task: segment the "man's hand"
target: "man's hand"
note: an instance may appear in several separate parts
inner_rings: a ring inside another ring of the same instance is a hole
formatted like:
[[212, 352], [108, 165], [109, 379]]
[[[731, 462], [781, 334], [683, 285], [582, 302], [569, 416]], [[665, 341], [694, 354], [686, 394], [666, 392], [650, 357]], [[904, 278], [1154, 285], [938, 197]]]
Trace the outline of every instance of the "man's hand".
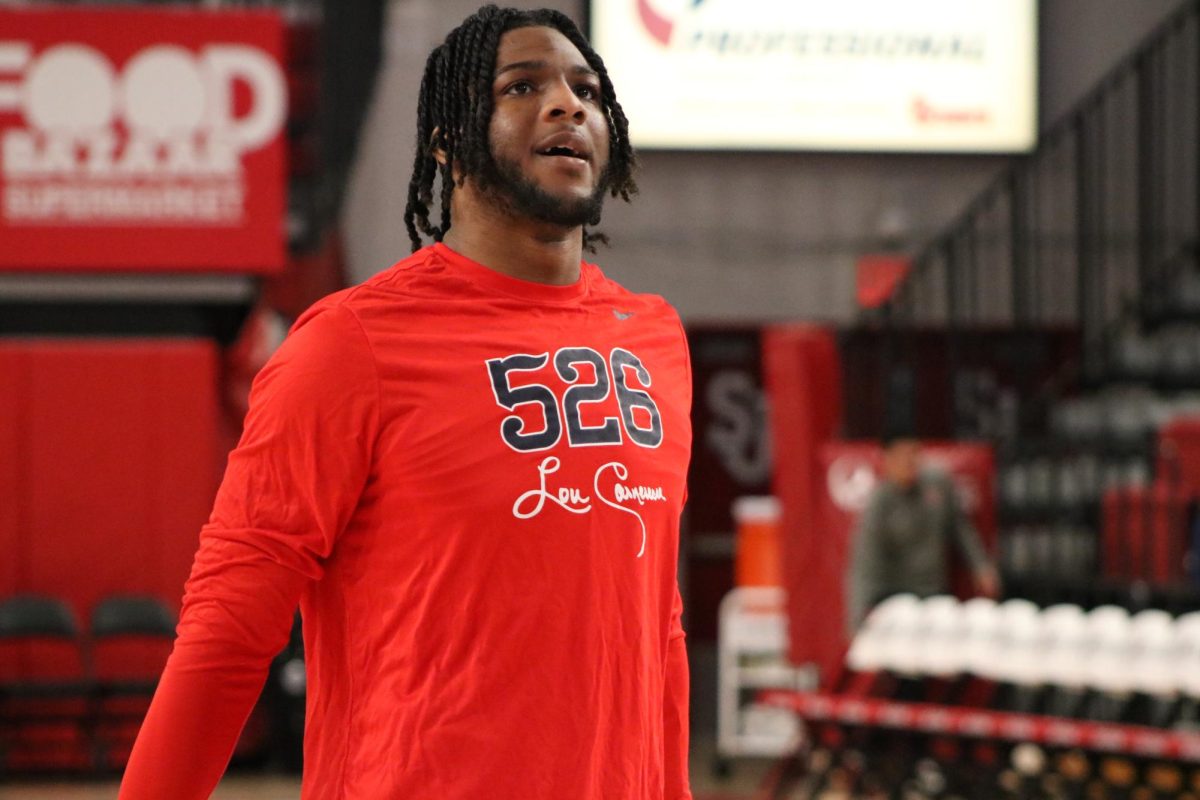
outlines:
[[998, 573], [996, 569], [990, 565], [978, 569], [975, 573], [975, 583], [977, 591], [984, 596], [993, 599], [997, 599], [1000, 594], [1000, 581]]

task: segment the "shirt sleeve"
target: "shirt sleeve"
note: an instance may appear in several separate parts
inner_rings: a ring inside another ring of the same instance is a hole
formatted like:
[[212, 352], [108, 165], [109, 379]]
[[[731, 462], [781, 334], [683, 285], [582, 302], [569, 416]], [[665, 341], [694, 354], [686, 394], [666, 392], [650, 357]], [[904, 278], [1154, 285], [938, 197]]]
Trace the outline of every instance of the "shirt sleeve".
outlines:
[[853, 535], [851, 559], [848, 578], [847, 617], [848, 630], [852, 636], [881, 591], [886, 564], [883, 552], [882, 519], [881, 511], [882, 501], [878, 488], [871, 496], [855, 527]]
[[357, 504], [368, 475], [379, 418], [379, 382], [369, 343], [353, 312], [338, 306], [307, 313], [253, 383], [244, 432], [229, 461], [209, 522], [201, 529], [200, 544], [186, 587], [176, 643], [130, 757], [119, 795], [120, 800], [199, 800], [210, 795], [224, 771], [241, 730], [265, 680], [271, 660], [286, 643], [299, 597], [308, 584], [322, 578], [324, 563]]
[[664, 748], [665, 800], [691, 800], [692, 796], [689, 786], [688, 754], [689, 750], [689, 709], [690, 677], [687, 656], [685, 632], [682, 626], [682, 600], [676, 585], [672, 608], [665, 673], [664, 700]]

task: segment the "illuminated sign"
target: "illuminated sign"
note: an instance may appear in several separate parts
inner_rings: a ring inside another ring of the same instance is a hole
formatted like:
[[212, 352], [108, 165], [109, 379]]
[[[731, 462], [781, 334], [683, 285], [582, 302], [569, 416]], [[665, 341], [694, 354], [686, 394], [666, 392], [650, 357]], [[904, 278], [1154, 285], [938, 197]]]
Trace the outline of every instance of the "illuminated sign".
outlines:
[[845, 0], [835, 3], [806, 0], [592, 0], [591, 40], [604, 58], [629, 121], [633, 144], [644, 147], [928, 151], [1019, 151], [1031, 148], [1036, 132], [1036, 6], [1034, 0]]
[[274, 14], [173, 10], [80, 9], [0, 11], [0, 263], [2, 268], [273, 270], [283, 261], [284, 175], [282, 133], [286, 115], [286, 84], [281, 67], [282, 24]]

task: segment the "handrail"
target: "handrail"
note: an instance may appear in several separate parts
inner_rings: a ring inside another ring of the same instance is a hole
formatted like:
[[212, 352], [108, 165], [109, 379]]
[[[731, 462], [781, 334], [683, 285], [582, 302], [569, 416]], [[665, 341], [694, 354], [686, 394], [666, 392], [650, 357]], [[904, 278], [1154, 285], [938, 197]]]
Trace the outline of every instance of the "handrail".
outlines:
[[[1104, 75], [1074, 108], [1041, 133], [1034, 151], [1018, 157], [989, 183], [944, 230], [918, 252], [912, 272], [883, 310], [889, 325], [949, 327], [1002, 323], [1011, 325], [1078, 324], [1083, 332], [1089, 365], [1105, 346], [1115, 326], [1143, 320], [1146, 310], [1166, 308], [1178, 276], [1194, 259], [1171, 258], [1180, 252], [1194, 254], [1200, 238], [1200, 159], [1194, 144], [1200, 137], [1200, 0], [1187, 0]], [[1196, 206], [1189, 220], [1178, 219], [1183, 206]]]

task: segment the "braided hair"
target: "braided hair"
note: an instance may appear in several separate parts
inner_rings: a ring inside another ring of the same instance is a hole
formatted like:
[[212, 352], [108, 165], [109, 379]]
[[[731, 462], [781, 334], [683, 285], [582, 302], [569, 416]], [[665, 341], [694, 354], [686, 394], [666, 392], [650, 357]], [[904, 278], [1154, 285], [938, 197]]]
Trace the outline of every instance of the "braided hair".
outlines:
[[[529, 11], [486, 5], [462, 22], [428, 57], [419, 93], [416, 150], [404, 218], [414, 252], [422, 246], [422, 233], [440, 243], [451, 225], [451, 199], [456, 184], [452, 174], [455, 165], [460, 169], [460, 183], [467, 175], [482, 175], [493, 164], [488, 132], [493, 110], [492, 85], [499, 42], [503, 32], [525, 27], [550, 27], [560, 32], [579, 50], [590, 68], [597, 73], [601, 87], [601, 103], [608, 122], [610, 159], [608, 167], [611, 194], [628, 202], [637, 189], [633, 176], [635, 156], [629, 141], [627, 119], [616, 99], [613, 87], [602, 60], [567, 16], [549, 9]], [[436, 179], [440, 179], [440, 220], [436, 225], [430, 218]], [[595, 242], [608, 243], [605, 235], [584, 229], [584, 247], [593, 253]], [[444, 164], [434, 157], [437, 150], [445, 154]]]

